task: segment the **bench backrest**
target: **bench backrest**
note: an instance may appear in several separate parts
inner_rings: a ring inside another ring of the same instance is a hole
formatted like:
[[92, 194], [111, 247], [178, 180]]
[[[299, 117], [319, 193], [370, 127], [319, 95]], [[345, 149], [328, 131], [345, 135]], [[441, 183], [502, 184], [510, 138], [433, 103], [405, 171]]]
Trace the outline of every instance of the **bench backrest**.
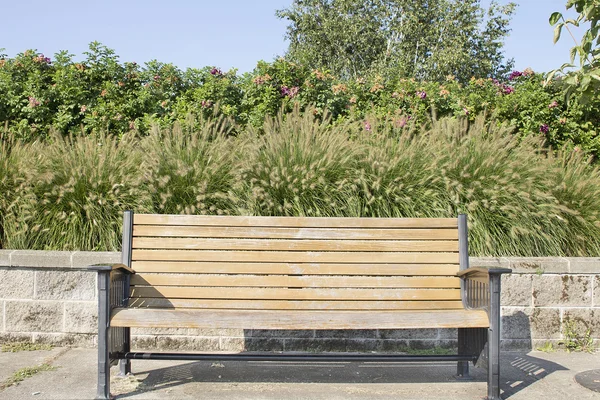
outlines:
[[[460, 279], [454, 276], [459, 269], [459, 247], [466, 251], [466, 245], [459, 245], [458, 219], [352, 218], [242, 217], [236, 216], [205, 216], [126, 214], [125, 239], [129, 230], [131, 239], [124, 241], [124, 258], [129, 258], [136, 273], [132, 278], [130, 306], [169, 308], [342, 310], [463, 309], [460, 293]], [[460, 236], [467, 236], [463, 228]]]

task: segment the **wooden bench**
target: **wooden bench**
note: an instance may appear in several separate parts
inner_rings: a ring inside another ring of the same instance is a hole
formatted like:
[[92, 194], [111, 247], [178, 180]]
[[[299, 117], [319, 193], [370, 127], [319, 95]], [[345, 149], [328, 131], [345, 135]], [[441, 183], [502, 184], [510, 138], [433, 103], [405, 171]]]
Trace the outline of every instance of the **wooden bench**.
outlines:
[[[235, 360], [404, 361], [458, 361], [457, 376], [467, 378], [469, 374], [468, 361], [475, 362], [482, 355], [486, 356], [488, 368], [488, 399], [499, 399], [500, 275], [511, 270], [469, 268], [466, 215], [451, 219], [248, 217], [228, 216], [136, 215], [128, 211], [124, 216], [122, 264], [90, 266], [98, 271], [99, 315], [98, 349], [99, 353], [98, 398], [107, 399], [110, 395], [110, 365], [120, 360], [120, 374], [130, 373], [130, 359]], [[144, 353], [130, 351], [130, 327], [235, 328], [246, 329], [378, 329], [458, 328], [458, 355], [412, 356], [393, 354], [293, 354], [265, 353], [214, 354]]]

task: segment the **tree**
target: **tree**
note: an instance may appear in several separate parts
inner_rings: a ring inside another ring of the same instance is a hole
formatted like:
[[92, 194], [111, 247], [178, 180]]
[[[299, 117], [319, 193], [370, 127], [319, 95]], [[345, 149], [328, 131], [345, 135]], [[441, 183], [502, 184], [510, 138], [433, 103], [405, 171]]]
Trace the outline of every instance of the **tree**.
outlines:
[[[568, 0], [566, 6], [567, 10], [574, 8], [579, 14], [576, 19], [567, 19], [559, 12], [554, 12], [549, 19], [549, 23], [555, 27], [554, 44], [560, 39], [563, 28], [567, 29], [575, 44], [570, 53], [570, 63], [564, 64], [558, 69], [551, 71], [547, 76], [546, 83], [549, 83], [558, 72], [564, 72], [569, 68], [575, 68], [574, 61], [579, 55], [579, 70], [567, 73], [563, 80], [567, 99], [574, 93], [578, 94], [577, 99], [584, 104], [588, 104], [592, 99], [597, 98], [600, 90], [600, 0]], [[585, 32], [579, 44], [568, 26], [578, 26], [589, 23], [589, 28]]]
[[354, 78], [373, 72], [395, 76], [434, 80], [442, 80], [448, 75], [453, 75], [464, 82], [472, 76], [491, 77], [503, 74], [512, 67], [511, 61], [505, 64], [502, 51], [503, 41], [509, 31], [508, 24], [516, 6], [512, 3], [502, 7], [493, 1], [486, 14], [477, 0], [373, 0], [295, 0], [289, 8], [277, 11], [277, 17], [290, 20], [286, 36], [290, 42], [286, 58], [319, 69], [326, 69], [343, 78]]

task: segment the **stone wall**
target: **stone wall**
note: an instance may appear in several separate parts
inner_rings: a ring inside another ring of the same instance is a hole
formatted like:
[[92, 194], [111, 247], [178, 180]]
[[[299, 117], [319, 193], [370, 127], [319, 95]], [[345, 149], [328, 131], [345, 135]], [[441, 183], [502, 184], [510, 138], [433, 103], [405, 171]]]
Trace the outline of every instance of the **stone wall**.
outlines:
[[[96, 343], [97, 297], [96, 274], [85, 270], [86, 265], [119, 262], [120, 253], [82, 252], [56, 252], [0, 250], [0, 341], [18, 341], [25, 340], [63, 345], [90, 347]], [[502, 300], [503, 348], [508, 349], [531, 349], [548, 342], [558, 344], [564, 337], [564, 331], [569, 321], [573, 321], [575, 329], [582, 335], [589, 328], [596, 344], [600, 346], [600, 258], [471, 258], [471, 266], [499, 266], [513, 268], [513, 275], [503, 277]], [[140, 349], [226, 351], [258, 350], [291, 351], [389, 351], [409, 348], [452, 347], [456, 346], [456, 331], [439, 329], [419, 330], [297, 331], [222, 329], [132, 329], [133, 346]]]

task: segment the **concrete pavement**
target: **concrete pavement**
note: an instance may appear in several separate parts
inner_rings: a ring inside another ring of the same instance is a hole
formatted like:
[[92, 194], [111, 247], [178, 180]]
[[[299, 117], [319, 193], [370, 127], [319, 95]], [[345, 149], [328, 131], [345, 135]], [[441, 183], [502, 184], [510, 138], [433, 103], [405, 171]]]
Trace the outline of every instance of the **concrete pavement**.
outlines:
[[[112, 392], [118, 399], [217, 399], [221, 400], [258, 399], [315, 399], [319, 400], [390, 399], [482, 399], [486, 393], [485, 369], [472, 368], [474, 380], [469, 382], [455, 381], [452, 376], [455, 371], [455, 363], [440, 362], [379, 364], [375, 363], [227, 362], [184, 362], [145, 360], [133, 360], [132, 365], [134, 375], [127, 378], [112, 377]], [[4, 382], [15, 372], [21, 368], [46, 362], [57, 368], [50, 371], [43, 371], [15, 385], [0, 390], [0, 399], [92, 399], [96, 391], [96, 349], [58, 348], [48, 351], [0, 353], [0, 382]], [[505, 399], [549, 400], [554, 399], [600, 399], [600, 394], [587, 389], [575, 382], [574, 377], [578, 372], [600, 368], [600, 354], [556, 352], [549, 353], [539, 352], [519, 353], [509, 352], [503, 353], [501, 365], [502, 385]]]

